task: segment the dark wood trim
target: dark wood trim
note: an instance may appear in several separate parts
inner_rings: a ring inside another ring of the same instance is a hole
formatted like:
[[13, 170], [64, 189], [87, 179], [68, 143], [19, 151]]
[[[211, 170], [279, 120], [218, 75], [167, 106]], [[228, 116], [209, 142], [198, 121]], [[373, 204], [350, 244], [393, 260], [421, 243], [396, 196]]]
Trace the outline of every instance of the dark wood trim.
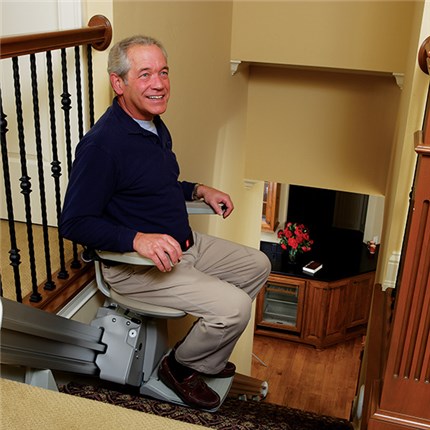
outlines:
[[[372, 367], [367, 370], [367, 387], [375, 387], [364, 400], [366, 411], [365, 418], [369, 418], [366, 426], [360, 428], [369, 430], [414, 429], [430, 429], [430, 252], [430, 107], [427, 103], [422, 130], [415, 134], [417, 158], [415, 176], [410, 199], [410, 206], [396, 289], [395, 305], [388, 343], [379, 346], [379, 353], [388, 352], [374, 371], [373, 380], [369, 380]], [[424, 73], [428, 74], [430, 67], [430, 36], [421, 46], [418, 57], [418, 62]], [[371, 359], [379, 358], [377, 348], [372, 358], [368, 347], [368, 366]], [[371, 325], [368, 332], [373, 335], [377, 334], [378, 326]], [[430, 87], [426, 99], [430, 101]]]
[[430, 428], [430, 337], [430, 289], [430, 187], [430, 133], [424, 132], [422, 141], [419, 146], [416, 175], [413, 186], [411, 200], [413, 209], [408, 225], [401, 265], [401, 274], [398, 282], [393, 322], [380, 400], [379, 408], [371, 418], [368, 427], [375, 430], [381, 428], [378, 423], [392, 420], [398, 422], [404, 421], [403, 426], [407, 428]]
[[43, 287], [44, 283], [39, 286], [38, 290], [42, 296], [42, 300], [37, 303], [30, 302], [30, 294], [23, 298], [23, 303], [29, 306], [43, 310], [52, 313], [56, 313], [67, 303], [81, 291], [95, 277], [94, 272], [94, 267], [93, 263], [83, 263], [82, 267], [78, 269], [69, 268], [70, 277], [66, 279], [58, 279], [58, 271], [52, 276], [56, 281], [56, 286], [55, 290], [49, 291], [44, 290]]
[[366, 388], [364, 395], [361, 429], [366, 430], [370, 417], [377, 409], [379, 402], [382, 379], [385, 368], [386, 359], [388, 347], [388, 340], [390, 331], [393, 307], [393, 296], [391, 288], [383, 291], [381, 284], [375, 284], [371, 309], [371, 313], [369, 319], [369, 325], [371, 328], [366, 336], [366, 352], [365, 361], [366, 375], [364, 383]]
[[28, 35], [10, 36], [0, 38], [0, 58], [2, 59], [59, 49], [82, 45], [91, 45], [97, 50], [105, 50], [109, 45], [112, 39], [112, 28], [109, 20], [102, 15], [96, 15], [91, 18], [87, 27], [78, 29], [40, 33]]
[[281, 184], [273, 182], [265, 182], [264, 186], [267, 187], [267, 192], [265, 191], [266, 196], [263, 199], [263, 204], [262, 217], [261, 230], [268, 232], [275, 232], [279, 224], [278, 218], [280, 198], [280, 194]]
[[419, 50], [418, 55], [418, 63], [422, 71], [427, 74], [430, 74], [430, 36], [423, 41], [423, 42]]

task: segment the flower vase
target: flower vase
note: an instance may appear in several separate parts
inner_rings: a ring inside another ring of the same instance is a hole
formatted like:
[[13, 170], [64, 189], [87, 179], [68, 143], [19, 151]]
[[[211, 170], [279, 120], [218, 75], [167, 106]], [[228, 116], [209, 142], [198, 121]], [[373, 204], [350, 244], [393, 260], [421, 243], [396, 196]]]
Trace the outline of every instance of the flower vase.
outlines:
[[297, 265], [296, 256], [296, 252], [289, 251], [285, 250], [282, 254], [282, 264], [285, 269], [289, 272], [295, 272], [296, 270]]
[[289, 264], [293, 265], [297, 264], [296, 259], [297, 251], [293, 249], [290, 249], [288, 253], [288, 260]]

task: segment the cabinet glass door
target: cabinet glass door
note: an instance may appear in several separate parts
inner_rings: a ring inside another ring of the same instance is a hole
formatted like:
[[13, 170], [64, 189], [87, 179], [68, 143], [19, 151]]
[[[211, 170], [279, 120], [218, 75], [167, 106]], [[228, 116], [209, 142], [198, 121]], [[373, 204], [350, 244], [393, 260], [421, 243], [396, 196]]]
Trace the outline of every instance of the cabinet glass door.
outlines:
[[271, 276], [265, 286], [260, 311], [260, 320], [256, 324], [276, 328], [283, 330], [296, 331], [300, 331], [303, 302], [303, 296], [305, 281], [295, 280], [293, 281], [288, 278], [283, 277], [282, 282], [273, 281], [273, 276]]
[[277, 324], [296, 326], [297, 320], [298, 294], [298, 287], [290, 286], [280, 286], [272, 285], [266, 288], [266, 292], [264, 300], [263, 319], [265, 321]]

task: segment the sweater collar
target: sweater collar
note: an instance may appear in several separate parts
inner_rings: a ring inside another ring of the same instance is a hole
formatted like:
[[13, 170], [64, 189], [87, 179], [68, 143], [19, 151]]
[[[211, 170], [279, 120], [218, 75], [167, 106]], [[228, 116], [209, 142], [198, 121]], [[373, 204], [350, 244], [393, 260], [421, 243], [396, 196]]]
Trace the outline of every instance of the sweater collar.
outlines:
[[114, 113], [115, 113], [123, 125], [127, 130], [129, 134], [141, 134], [159, 139], [163, 147], [167, 147], [171, 148], [172, 144], [170, 134], [166, 126], [159, 115], [154, 116], [153, 121], [156, 127], [158, 132], [158, 136], [143, 128], [128, 114], [121, 107], [118, 102], [117, 97], [113, 98], [112, 107]]

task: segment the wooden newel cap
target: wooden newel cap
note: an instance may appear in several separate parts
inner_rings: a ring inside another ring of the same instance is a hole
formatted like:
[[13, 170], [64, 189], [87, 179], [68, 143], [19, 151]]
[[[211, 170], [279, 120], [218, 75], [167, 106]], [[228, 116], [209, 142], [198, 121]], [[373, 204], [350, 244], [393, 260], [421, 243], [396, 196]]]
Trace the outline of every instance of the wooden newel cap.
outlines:
[[420, 67], [423, 72], [429, 75], [430, 73], [430, 36], [425, 39], [420, 48], [418, 54], [418, 63]]
[[111, 42], [112, 38], [112, 27], [110, 22], [105, 16], [101, 15], [95, 15], [89, 20], [88, 25], [90, 27], [103, 27], [104, 31], [103, 40], [96, 42], [92, 44], [93, 48], [100, 51], [107, 49]]

